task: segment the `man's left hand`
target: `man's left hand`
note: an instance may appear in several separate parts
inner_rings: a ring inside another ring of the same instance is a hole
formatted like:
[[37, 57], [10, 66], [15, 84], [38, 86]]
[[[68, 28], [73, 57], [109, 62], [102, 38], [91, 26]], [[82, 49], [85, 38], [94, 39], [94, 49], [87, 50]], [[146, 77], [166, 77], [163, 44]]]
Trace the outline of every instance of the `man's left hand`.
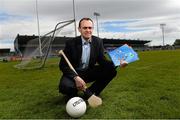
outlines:
[[121, 59], [123, 60], [120, 60], [120, 67], [125, 68], [128, 64], [125, 60]]

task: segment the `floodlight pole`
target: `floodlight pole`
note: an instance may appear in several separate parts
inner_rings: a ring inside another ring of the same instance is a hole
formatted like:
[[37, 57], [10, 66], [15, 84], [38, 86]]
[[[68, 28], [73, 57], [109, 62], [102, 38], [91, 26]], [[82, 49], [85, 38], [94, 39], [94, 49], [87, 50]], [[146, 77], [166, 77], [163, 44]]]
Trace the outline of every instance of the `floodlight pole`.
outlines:
[[98, 20], [98, 16], [100, 16], [100, 14], [96, 12], [94, 12], [94, 16], [96, 16], [97, 29], [97, 35], [99, 38], [99, 31]]
[[76, 23], [76, 19], [75, 6], [75, 1], [73, 0], [73, 12], [74, 20], [74, 24], [75, 36], [76, 38], [77, 34]]
[[162, 34], [163, 46], [165, 45], [164, 38], [164, 26], [166, 26], [166, 24], [162, 23], [164, 24], [160, 24], [160, 28], [162, 29]]
[[39, 38], [38, 36], [39, 42], [39, 48], [40, 56], [42, 56], [42, 48], [40, 34], [40, 30], [39, 21], [38, 8], [38, 1], [36, 0], [36, 10], [37, 22], [38, 30], [38, 34]]

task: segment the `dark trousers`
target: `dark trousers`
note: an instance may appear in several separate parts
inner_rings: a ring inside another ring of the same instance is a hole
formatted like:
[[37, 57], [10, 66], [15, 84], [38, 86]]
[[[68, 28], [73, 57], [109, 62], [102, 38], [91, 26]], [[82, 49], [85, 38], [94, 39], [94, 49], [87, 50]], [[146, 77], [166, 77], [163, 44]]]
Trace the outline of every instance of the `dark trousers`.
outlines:
[[[83, 71], [77, 71], [79, 75], [86, 83], [93, 82], [93, 83], [88, 89], [93, 93], [96, 95], [99, 95], [102, 91], [115, 76], [116, 76], [117, 72], [114, 67], [110, 66], [106, 65], [108, 66], [95, 66], [94, 68]], [[71, 78], [67, 78], [69, 77], [63, 75], [60, 81], [59, 88], [59, 92], [60, 92], [69, 96], [73, 96], [72, 97], [76, 96], [78, 91], [76, 87], [75, 80]]]

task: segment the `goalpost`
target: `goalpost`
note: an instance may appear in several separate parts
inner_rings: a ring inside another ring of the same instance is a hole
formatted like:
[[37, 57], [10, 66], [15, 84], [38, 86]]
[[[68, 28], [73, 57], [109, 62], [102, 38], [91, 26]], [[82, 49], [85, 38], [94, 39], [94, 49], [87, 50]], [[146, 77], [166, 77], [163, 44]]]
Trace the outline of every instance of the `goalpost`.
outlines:
[[[73, 20], [64, 21], [57, 23], [54, 29], [54, 30], [51, 31], [47, 33], [41, 37], [40, 36], [41, 42], [41, 49], [39, 46], [39, 38], [36, 38], [29, 41], [26, 45], [27, 46], [23, 46], [24, 48], [22, 55], [22, 61], [18, 64], [13, 67], [15, 67], [19, 69], [38, 69], [44, 67], [45, 64], [49, 54], [51, 50], [51, 47], [56, 35], [66, 26], [74, 22], [75, 22], [74, 18]], [[41, 50], [41, 55], [40, 52], [40, 48]]]

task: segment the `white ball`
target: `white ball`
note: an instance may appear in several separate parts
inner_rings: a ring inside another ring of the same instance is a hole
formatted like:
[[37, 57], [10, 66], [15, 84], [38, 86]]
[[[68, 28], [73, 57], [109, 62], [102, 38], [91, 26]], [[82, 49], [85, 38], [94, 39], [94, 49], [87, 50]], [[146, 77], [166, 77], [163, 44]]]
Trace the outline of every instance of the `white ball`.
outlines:
[[86, 107], [87, 109], [86, 104], [86, 103], [82, 98], [78, 97], [74, 97], [72, 98], [67, 102], [66, 107], [66, 111], [71, 117], [76, 118], [81, 117], [86, 111]]

